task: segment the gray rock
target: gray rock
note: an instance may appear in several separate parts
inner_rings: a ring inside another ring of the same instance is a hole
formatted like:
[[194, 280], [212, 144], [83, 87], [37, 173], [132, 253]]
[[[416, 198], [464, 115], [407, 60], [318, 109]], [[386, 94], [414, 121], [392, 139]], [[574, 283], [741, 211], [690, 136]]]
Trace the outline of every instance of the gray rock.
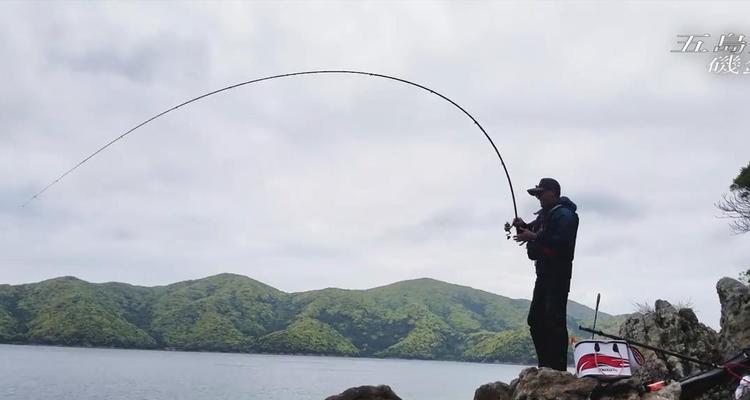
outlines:
[[480, 386], [475, 392], [474, 396], [474, 400], [512, 400], [512, 394], [509, 385], [505, 383], [501, 382], [493, 382]]
[[585, 400], [589, 399], [608, 400], [679, 400], [680, 390], [679, 384], [674, 383], [666, 386], [660, 391], [652, 393], [645, 393], [643, 382], [636, 378], [626, 379], [610, 382], [601, 382], [592, 378], [578, 378], [567, 372], [558, 371], [546, 368], [529, 368], [522, 371], [517, 379], [513, 380], [509, 386], [499, 381], [481, 386], [475, 393], [474, 400]]
[[[717, 363], [721, 361], [721, 355], [716, 346], [720, 337], [715, 331], [705, 325], [700, 323], [692, 310], [685, 308], [678, 310], [665, 300], [657, 300], [653, 312], [634, 314], [625, 321], [620, 330], [620, 336], [636, 341], [706, 361]], [[645, 349], [641, 349], [647, 365], [635, 375], [645, 382], [669, 379], [676, 380], [702, 370], [702, 366], [687, 362], [676, 357], [658, 353]]]
[[719, 344], [724, 359], [736, 355], [741, 349], [750, 348], [750, 288], [735, 279], [727, 278], [723, 278], [717, 284], [717, 290], [721, 306], [721, 329], [719, 337]]
[[366, 386], [354, 387], [346, 390], [340, 394], [328, 397], [324, 400], [401, 400], [401, 398], [395, 394], [389, 386], [383, 385], [378, 386]]
[[646, 392], [642, 381], [636, 378], [629, 378], [608, 383], [606, 382], [602, 382], [601, 391], [597, 393], [597, 389], [590, 397], [599, 400], [640, 400]]
[[544, 400], [548, 399], [565, 400], [581, 400], [588, 399], [590, 394], [597, 385], [597, 380], [589, 378], [577, 378], [573, 375], [567, 372], [559, 371], [547, 368], [538, 368], [532, 367], [522, 371], [518, 378], [511, 383], [510, 388], [513, 393], [512, 400]]

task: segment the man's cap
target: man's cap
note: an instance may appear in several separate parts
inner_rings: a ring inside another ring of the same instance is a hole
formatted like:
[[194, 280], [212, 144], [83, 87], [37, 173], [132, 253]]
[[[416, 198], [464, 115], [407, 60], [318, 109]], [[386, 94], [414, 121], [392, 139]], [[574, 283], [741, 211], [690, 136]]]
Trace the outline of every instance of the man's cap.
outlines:
[[555, 179], [551, 178], [542, 178], [539, 183], [533, 188], [528, 189], [527, 191], [530, 195], [535, 196], [541, 193], [546, 190], [551, 190], [555, 191], [559, 195], [561, 192], [560, 185]]

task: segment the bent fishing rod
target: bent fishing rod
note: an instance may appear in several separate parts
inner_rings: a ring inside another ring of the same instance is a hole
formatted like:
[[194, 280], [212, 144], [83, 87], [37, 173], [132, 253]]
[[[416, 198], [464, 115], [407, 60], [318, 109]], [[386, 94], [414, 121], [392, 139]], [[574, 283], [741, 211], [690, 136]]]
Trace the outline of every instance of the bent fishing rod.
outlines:
[[[500, 162], [505, 174], [510, 190], [514, 211], [514, 218], [518, 217], [516, 201], [512, 183], [508, 170], [497, 146], [483, 127], [473, 116], [456, 102], [444, 95], [423, 85], [402, 78], [371, 72], [351, 70], [313, 70], [281, 74], [245, 81], [208, 92], [178, 104], [147, 119], [131, 128], [85, 157], [79, 162], [37, 192], [21, 206], [24, 207], [37, 198], [92, 158], [126, 136], [147, 124], [171, 112], [200, 100], [214, 95], [241, 87], [269, 80], [296, 76], [324, 74], [349, 74], [381, 78], [399, 82], [418, 88], [433, 94], [452, 104], [467, 116], [479, 128], [491, 145]], [[510, 225], [506, 223], [505, 229], [510, 239]]]

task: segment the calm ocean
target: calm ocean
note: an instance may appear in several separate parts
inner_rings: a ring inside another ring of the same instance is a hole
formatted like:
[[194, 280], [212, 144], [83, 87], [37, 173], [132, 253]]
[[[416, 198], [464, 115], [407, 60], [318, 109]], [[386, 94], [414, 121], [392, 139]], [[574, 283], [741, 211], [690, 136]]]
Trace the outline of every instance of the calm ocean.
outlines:
[[471, 400], [475, 389], [482, 384], [499, 380], [507, 382], [516, 377], [524, 366], [453, 362], [354, 358], [183, 352], [0, 345], [0, 399], [34, 400], [41, 399], [70, 400], [104, 399], [131, 400], [242, 400], [320, 400], [353, 386], [373, 384], [388, 384], [403, 400]]

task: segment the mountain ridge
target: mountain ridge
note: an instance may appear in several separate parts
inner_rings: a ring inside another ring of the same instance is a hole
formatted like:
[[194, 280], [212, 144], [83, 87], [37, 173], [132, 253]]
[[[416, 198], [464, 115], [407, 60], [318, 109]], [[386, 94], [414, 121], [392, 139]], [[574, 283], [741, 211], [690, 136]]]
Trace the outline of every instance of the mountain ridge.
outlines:
[[[201, 351], [217, 351], [306, 354], [509, 362], [534, 362], [534, 354], [525, 321], [529, 300], [512, 298], [431, 278], [412, 279], [366, 289], [329, 288], [300, 292], [285, 292], [244, 275], [223, 273], [202, 278], [149, 287], [117, 282], [91, 283], [75, 277], [66, 276], [21, 285], [0, 285], [0, 342], [134, 348], [156, 348]], [[578, 324], [588, 322], [587, 315], [593, 316], [593, 309], [569, 300], [568, 308], [576, 311], [567, 318], [571, 333], [581, 336], [577, 329]], [[616, 323], [624, 317], [599, 312], [600, 327]]]
[[[162, 288], [177, 284], [194, 282], [223, 276], [244, 278], [272, 288], [286, 294], [293, 295], [330, 290], [337, 290], [351, 292], [360, 292], [383, 288], [398, 284], [421, 281], [426, 281], [458, 287], [465, 288], [508, 299], [529, 302], [530, 299], [509, 297], [482, 289], [478, 289], [471, 286], [456, 284], [434, 278], [424, 277], [407, 279], [373, 287], [361, 289], [351, 289], [332, 286], [319, 289], [313, 289], [298, 291], [286, 291], [279, 289], [250, 277], [241, 274], [224, 272], [204, 277], [175, 282], [170, 284], [149, 286], [124, 282], [111, 281], [99, 282], [94, 282], [73, 276], [65, 276], [50, 278], [35, 282], [15, 284], [4, 284], [0, 283], [0, 287], [5, 286], [14, 286], [32, 285], [54, 280], [65, 279], [72, 279], [95, 285], [101, 285], [114, 284], [125, 285], [136, 288], [144, 288], [149, 289]], [[587, 308], [593, 313], [593, 309], [586, 305], [570, 299], [568, 302]], [[606, 313], [600, 310], [598, 314], [602, 315], [615, 316], [615, 314]]]

